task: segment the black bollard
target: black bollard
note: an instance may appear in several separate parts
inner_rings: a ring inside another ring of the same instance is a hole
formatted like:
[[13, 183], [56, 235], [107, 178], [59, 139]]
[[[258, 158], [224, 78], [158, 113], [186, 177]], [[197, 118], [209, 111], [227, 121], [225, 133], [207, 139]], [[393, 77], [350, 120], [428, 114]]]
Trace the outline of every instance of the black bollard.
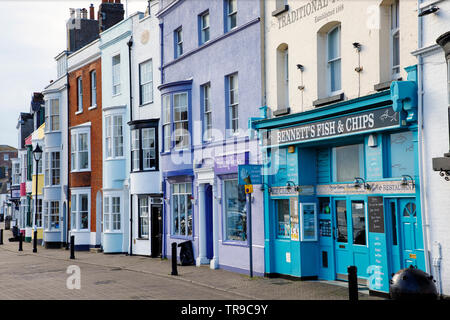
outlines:
[[34, 231], [33, 246], [33, 253], [37, 253], [37, 231]]
[[349, 296], [349, 300], [352, 301], [357, 301], [358, 299], [358, 292], [357, 273], [357, 267], [355, 266], [349, 266], [348, 269], [348, 282]]
[[175, 242], [171, 244], [172, 248], [172, 271], [171, 275], [178, 275], [177, 268], [177, 242], [176, 244]]
[[70, 239], [70, 259], [75, 259], [75, 253], [74, 255], [75, 247], [75, 237], [73, 234]]
[[20, 232], [19, 237], [19, 247], [18, 251], [23, 251], [23, 236]]
[[3, 229], [0, 229], [0, 245], [3, 245]]

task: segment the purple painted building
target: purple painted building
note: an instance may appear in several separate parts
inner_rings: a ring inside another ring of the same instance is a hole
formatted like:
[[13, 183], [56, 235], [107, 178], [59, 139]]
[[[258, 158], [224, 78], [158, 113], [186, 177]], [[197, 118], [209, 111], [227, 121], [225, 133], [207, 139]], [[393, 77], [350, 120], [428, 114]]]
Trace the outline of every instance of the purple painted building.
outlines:
[[163, 173], [164, 207], [164, 255], [170, 257], [172, 242], [192, 241], [194, 256], [197, 265], [209, 264], [212, 269], [220, 268], [247, 273], [250, 265], [249, 235], [252, 234], [253, 273], [259, 275], [264, 275], [264, 208], [262, 190], [255, 184], [252, 205], [252, 225], [248, 225], [248, 208], [244, 186], [238, 186], [238, 164], [256, 164], [261, 162], [258, 142], [252, 138], [248, 127], [249, 119], [259, 117], [262, 100], [260, 6], [251, 1], [230, 0], [220, 1], [160, 1], [161, 8], [159, 14], [162, 39], [161, 91], [162, 99], [162, 138], [161, 169]]

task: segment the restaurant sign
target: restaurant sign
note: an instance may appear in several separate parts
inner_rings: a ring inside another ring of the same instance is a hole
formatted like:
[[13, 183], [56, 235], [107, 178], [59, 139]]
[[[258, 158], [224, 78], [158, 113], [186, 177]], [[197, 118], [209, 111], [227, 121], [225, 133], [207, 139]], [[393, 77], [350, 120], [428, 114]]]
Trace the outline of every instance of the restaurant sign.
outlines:
[[264, 143], [267, 146], [273, 146], [294, 143], [303, 142], [342, 135], [387, 128], [396, 127], [400, 125], [399, 113], [394, 111], [391, 106], [352, 114], [325, 120], [285, 128], [269, 130]]

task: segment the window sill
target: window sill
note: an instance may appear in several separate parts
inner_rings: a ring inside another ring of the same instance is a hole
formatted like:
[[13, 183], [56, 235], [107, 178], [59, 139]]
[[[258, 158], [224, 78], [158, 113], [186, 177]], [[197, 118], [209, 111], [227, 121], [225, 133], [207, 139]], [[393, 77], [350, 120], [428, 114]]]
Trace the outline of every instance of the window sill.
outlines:
[[76, 111], [75, 114], [75, 115], [79, 115], [79, 114], [83, 113], [83, 110], [78, 110], [80, 111]]
[[75, 170], [70, 171], [70, 173], [80, 173], [87, 172], [91, 172], [91, 171], [90, 167], [89, 169]]
[[103, 231], [104, 234], [123, 234], [123, 231], [122, 230], [119, 230], [115, 231]]
[[391, 88], [390, 87], [390, 86], [393, 81], [399, 81], [403, 79], [401, 77], [395, 80], [392, 80], [376, 84], [375, 86], [374, 84], [374, 90], [377, 91], [383, 91]]
[[139, 107], [145, 107], [146, 106], [154, 103], [154, 101], [148, 101], [150, 102], [146, 102], [139, 105]]
[[342, 91], [341, 93], [328, 97], [316, 100], [313, 102], [313, 106], [316, 107], [320, 107], [329, 104], [337, 102], [344, 100], [344, 94]]
[[280, 108], [273, 112], [273, 115], [277, 117], [280, 116], [286, 115], [290, 113], [290, 108], [288, 107], [284, 108]]
[[170, 238], [172, 239], [187, 240], [192, 240], [193, 242], [193, 236], [187, 236], [175, 235], [171, 235]]
[[88, 110], [93, 110], [97, 108], [97, 105], [96, 105], [89, 107]]
[[284, 5], [284, 7], [281, 7], [272, 12], [272, 16], [275, 17], [279, 15], [284, 12], [288, 11], [289, 9], [289, 5], [285, 4], [287, 5]]
[[116, 97], [121, 95], [123, 93], [119, 92], [121, 93], [112, 94], [112, 97]]
[[141, 241], [147, 241], [150, 239], [148, 238], [139, 237], [134, 240]]
[[234, 246], [241, 247], [249, 247], [247, 242], [245, 241], [229, 240], [224, 240], [226, 241], [222, 241], [222, 245]]
[[85, 233], [90, 233], [90, 230], [88, 229], [80, 229], [82, 230], [75, 229], [71, 229], [70, 232]]
[[118, 160], [116, 161], [121, 160], [125, 160], [125, 157], [123, 156], [119, 157], [109, 158], [105, 158], [105, 161], [113, 161]]

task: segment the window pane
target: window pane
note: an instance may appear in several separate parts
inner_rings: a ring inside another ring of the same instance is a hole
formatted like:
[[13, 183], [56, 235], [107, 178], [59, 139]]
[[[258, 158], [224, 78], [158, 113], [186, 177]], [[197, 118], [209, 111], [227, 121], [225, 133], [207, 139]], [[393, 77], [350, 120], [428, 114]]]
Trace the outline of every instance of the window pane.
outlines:
[[390, 142], [391, 164], [391, 177], [400, 177], [403, 175], [407, 175], [414, 176], [414, 152], [413, 135], [411, 131], [405, 131], [407, 132], [396, 133], [390, 135]]
[[359, 145], [349, 145], [351, 146], [335, 147], [336, 155], [336, 182], [345, 182], [354, 181], [354, 178], [360, 176], [360, 155], [359, 151], [360, 147]]
[[225, 183], [224, 193], [225, 203], [225, 209], [226, 239], [230, 240], [245, 241], [247, 240], [246, 207], [245, 208], [246, 201], [244, 187], [237, 184], [237, 180], [226, 180]]
[[366, 245], [366, 239], [365, 216], [365, 206], [364, 201], [352, 201], [352, 212], [353, 234], [353, 243], [357, 245]]
[[290, 211], [289, 200], [285, 199], [281, 200], [277, 200], [278, 223], [277, 236], [281, 238], [288, 237], [290, 237]]
[[337, 229], [338, 235], [337, 242], [347, 242], [348, 240], [347, 220], [347, 216], [346, 201], [344, 200], [337, 200], [336, 202], [335, 200], [336, 210], [336, 215]]
[[328, 60], [332, 60], [340, 57], [340, 29], [341, 28], [337, 27], [335, 29], [331, 31], [328, 35]]

